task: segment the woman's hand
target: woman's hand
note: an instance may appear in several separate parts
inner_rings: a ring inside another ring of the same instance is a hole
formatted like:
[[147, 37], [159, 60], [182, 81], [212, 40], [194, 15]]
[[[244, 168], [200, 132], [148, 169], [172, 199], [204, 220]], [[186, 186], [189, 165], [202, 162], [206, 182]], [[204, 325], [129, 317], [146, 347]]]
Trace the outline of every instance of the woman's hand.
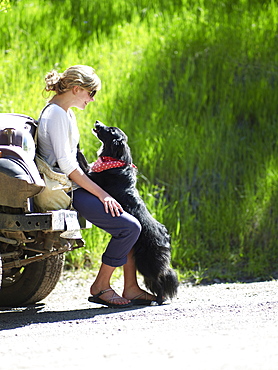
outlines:
[[112, 197], [108, 194], [106, 193], [103, 198], [101, 197], [98, 198], [102, 201], [103, 205], [104, 203], [105, 212], [108, 213], [110, 212], [112, 216], [112, 217], [119, 216], [120, 216], [123, 211], [123, 209], [121, 205]]
[[71, 180], [77, 183], [77, 184], [93, 194], [98, 197], [100, 201], [104, 204], [105, 212], [108, 213], [110, 212], [113, 217], [118, 216], [120, 216], [123, 211], [122, 207], [116, 200], [100, 187], [86, 176], [83, 171], [79, 168], [71, 172], [69, 176]]

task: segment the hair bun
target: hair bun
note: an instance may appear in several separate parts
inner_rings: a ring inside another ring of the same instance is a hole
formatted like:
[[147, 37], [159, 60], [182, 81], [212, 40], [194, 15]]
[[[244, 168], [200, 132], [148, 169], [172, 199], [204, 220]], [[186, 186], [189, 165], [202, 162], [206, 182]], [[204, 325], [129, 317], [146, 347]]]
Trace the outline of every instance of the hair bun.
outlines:
[[61, 78], [61, 74], [56, 71], [57, 70], [53, 70], [49, 72], [48, 72], [45, 77], [46, 88], [44, 89], [47, 91], [56, 91], [57, 87], [56, 86], [59, 82]]

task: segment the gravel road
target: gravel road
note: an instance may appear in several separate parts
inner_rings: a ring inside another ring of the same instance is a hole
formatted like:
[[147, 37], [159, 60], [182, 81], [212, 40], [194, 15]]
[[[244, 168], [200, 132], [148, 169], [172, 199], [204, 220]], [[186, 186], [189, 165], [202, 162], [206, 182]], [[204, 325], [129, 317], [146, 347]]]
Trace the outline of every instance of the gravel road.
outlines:
[[[178, 297], [171, 302], [161, 306], [121, 309], [109, 309], [87, 302], [87, 295], [92, 277], [82, 273], [75, 274], [64, 274], [54, 291], [41, 303], [28, 308], [0, 309], [0, 368], [5, 370], [32, 369], [78, 369], [109, 368], [120, 369], [128, 367], [149, 369], [154, 368], [167, 369], [173, 366], [179, 369], [205, 370], [278, 370], [278, 301], [277, 297], [278, 281], [241, 284], [217, 284], [205, 286], [196, 286], [181, 284]], [[120, 292], [123, 283], [120, 278], [112, 284]]]

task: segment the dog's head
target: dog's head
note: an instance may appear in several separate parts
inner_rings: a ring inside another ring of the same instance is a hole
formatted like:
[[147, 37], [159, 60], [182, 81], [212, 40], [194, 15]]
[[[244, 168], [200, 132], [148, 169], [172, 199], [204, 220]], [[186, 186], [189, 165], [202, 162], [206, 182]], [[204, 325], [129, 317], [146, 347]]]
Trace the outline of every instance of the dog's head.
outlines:
[[107, 156], [115, 158], [124, 161], [128, 164], [132, 164], [132, 159], [129, 147], [127, 143], [128, 137], [123, 131], [116, 127], [109, 127], [105, 125], [100, 121], [96, 121], [95, 126], [92, 131], [98, 138], [102, 143], [102, 147], [99, 149], [98, 154], [100, 156]]

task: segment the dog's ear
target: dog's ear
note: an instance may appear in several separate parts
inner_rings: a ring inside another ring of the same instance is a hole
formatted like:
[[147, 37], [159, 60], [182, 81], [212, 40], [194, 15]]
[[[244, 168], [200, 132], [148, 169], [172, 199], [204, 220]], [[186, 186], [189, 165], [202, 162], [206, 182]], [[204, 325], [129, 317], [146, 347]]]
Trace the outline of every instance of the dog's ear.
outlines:
[[124, 152], [125, 144], [124, 140], [121, 138], [116, 138], [112, 140], [111, 147], [111, 153], [114, 158], [121, 159], [121, 156], [122, 158]]
[[112, 144], [116, 146], [120, 146], [123, 145], [123, 140], [124, 142], [123, 138], [118, 138], [116, 139], [117, 138], [113, 139]]

